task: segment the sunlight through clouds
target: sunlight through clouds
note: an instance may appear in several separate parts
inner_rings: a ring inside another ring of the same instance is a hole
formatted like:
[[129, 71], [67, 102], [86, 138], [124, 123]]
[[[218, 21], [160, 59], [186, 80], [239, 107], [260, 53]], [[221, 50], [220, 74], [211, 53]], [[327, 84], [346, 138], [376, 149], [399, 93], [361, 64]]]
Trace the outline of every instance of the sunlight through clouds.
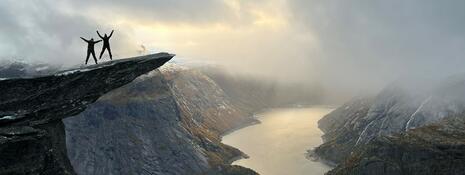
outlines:
[[[0, 2], [0, 21], [3, 25], [0, 29], [0, 59], [16, 59], [37, 60], [54, 64], [81, 64], [86, 46], [78, 37], [96, 37], [96, 29], [106, 33], [115, 28], [115, 35], [112, 42], [115, 58], [121, 58], [139, 54], [142, 44], [150, 53], [163, 51], [176, 53], [178, 57], [217, 64], [238, 72], [275, 79], [312, 84], [318, 82], [332, 88], [354, 91], [378, 90], [387, 83], [412, 72], [420, 75], [443, 76], [461, 72], [465, 66], [462, 56], [465, 52], [465, 26], [462, 21], [465, 16], [465, 12], [460, 7], [465, 6], [465, 1], [456, 1], [444, 3], [432, 0], [410, 0], [375, 1], [359, 0], [352, 1], [288, 0], [141, 0], [136, 1], [120, 0], [107, 1], [103, 0], [24, 1], [6, 0]], [[394, 13], [386, 7], [396, 7], [399, 11]], [[442, 72], [433, 71], [441, 66]]]

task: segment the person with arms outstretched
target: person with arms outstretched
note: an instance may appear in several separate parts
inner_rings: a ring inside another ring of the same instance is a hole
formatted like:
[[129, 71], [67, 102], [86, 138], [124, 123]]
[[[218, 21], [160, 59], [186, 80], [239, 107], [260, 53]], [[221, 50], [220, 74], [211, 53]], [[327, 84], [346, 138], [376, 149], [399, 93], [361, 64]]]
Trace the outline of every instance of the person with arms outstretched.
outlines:
[[93, 57], [96, 64], [98, 64], [97, 61], [95, 54], [94, 47], [95, 44], [100, 42], [103, 40], [94, 41], [94, 39], [92, 38], [89, 40], [84, 39], [86, 38], [81, 37], [79, 37], [83, 40], [88, 43], [87, 54], [86, 60], [85, 63], [87, 65], [90, 54], [91, 56], [91, 53]]
[[104, 36], [100, 35], [99, 31], [97, 31], [98, 36], [103, 40], [103, 45], [102, 50], [100, 54], [99, 59], [101, 59], [103, 54], [105, 50], [109, 50], [108, 51], [110, 58], [111, 61], [112, 59], [112, 55], [110, 47], [109, 39], [110, 39], [114, 31], [113, 29], [108, 37], [106, 33], [105, 32]]

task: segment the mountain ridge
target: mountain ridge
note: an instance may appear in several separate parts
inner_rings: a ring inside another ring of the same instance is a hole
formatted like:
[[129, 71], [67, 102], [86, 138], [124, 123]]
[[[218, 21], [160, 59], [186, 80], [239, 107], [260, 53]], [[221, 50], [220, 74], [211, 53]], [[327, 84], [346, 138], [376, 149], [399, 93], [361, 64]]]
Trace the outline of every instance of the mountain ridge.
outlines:
[[[430, 136], [443, 134], [443, 139], [452, 138], [459, 132], [456, 127], [450, 127], [452, 123], [444, 121], [458, 121], [462, 126], [464, 115], [465, 107], [463, 98], [465, 94], [465, 81], [454, 79], [453, 83], [447, 80], [437, 83], [430, 83], [430, 87], [416, 88], [415, 83], [410, 83], [411, 87], [391, 85], [386, 88], [376, 96], [355, 98], [340, 107], [319, 121], [319, 126], [324, 133], [323, 137], [324, 143], [315, 149], [314, 153], [323, 159], [334, 163], [338, 166], [327, 174], [452, 174], [456, 173], [463, 164], [456, 164], [452, 167], [446, 168], [439, 168], [426, 161], [422, 163], [413, 163], [424, 159], [428, 156], [433, 160], [447, 164], [447, 162], [464, 162], [465, 158], [453, 150], [463, 150], [463, 143], [454, 146], [451, 141], [449, 146], [440, 142]], [[436, 152], [442, 152], [451, 159], [439, 159], [431, 158], [437, 156]], [[407, 138], [426, 141], [421, 146], [413, 141], [409, 142]], [[440, 145], [446, 149], [436, 149]], [[424, 149], [420, 147], [427, 147], [430, 149]]]

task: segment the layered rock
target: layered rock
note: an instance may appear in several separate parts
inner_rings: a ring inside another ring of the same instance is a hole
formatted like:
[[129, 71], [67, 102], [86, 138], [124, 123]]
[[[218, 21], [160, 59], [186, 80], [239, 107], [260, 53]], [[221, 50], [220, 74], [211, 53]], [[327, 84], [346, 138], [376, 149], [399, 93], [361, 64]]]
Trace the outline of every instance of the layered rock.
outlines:
[[62, 119], [68, 117], [76, 115], [85, 110], [88, 105], [94, 102], [105, 93], [129, 83], [139, 76], [159, 67], [171, 59], [174, 55], [162, 53], [148, 56], [113, 61], [102, 64], [64, 71], [51, 75], [23, 78], [9, 78], [3, 77], [0, 83], [0, 156], [0, 174], [75, 174], [70, 164], [66, 153], [65, 134]]

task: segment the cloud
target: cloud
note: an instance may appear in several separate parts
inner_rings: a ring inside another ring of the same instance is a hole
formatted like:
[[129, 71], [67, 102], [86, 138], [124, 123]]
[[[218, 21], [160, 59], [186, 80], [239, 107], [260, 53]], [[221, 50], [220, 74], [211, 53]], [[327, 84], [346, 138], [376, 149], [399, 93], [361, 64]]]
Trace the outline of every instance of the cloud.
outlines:
[[[86, 14], [74, 13], [66, 12], [67, 3], [58, 3], [50, 0], [38, 1], [30, 1], [26, 2], [20, 1], [7, 0], [0, 2], [0, 21], [2, 25], [0, 28], [0, 37], [2, 42], [0, 42], [0, 59], [4, 59], [12, 60], [17, 59], [54, 64], [64, 64], [69, 65], [81, 63], [85, 54], [86, 45], [78, 38], [81, 36], [88, 38], [92, 37], [96, 38], [95, 30], [101, 25], [96, 21], [86, 16]], [[122, 50], [128, 48], [127, 44], [131, 40], [124, 34], [120, 33], [114, 45]]]
[[164, 0], [140, 0], [136, 1], [120, 0], [114, 0], [110, 1], [104, 0], [82, 0], [78, 1], [69, 1], [70, 4], [79, 9], [91, 12], [90, 16], [100, 16], [104, 18], [122, 17], [134, 20], [148, 20], [161, 22], [180, 23], [203, 23], [222, 22], [232, 18], [233, 13], [227, 4], [220, 0], [198, 0], [194, 1], [190, 0], [172, 0], [168, 1]]
[[13, 59], [11, 57], [25, 59], [40, 59], [57, 61], [59, 57], [65, 58], [74, 55], [73, 48], [78, 47], [73, 41], [72, 37], [78, 36], [79, 34], [83, 33], [83, 29], [88, 28], [93, 23], [79, 16], [69, 15], [55, 9], [49, 7], [53, 6], [47, 1], [17, 2], [19, 1], [2, 1], [0, 7], [3, 14], [1, 16], [2, 25], [0, 34], [3, 42], [2, 41], [0, 49], [4, 49], [7, 51], [2, 53], [2, 58]]
[[[187, 25], [199, 28], [207, 28], [213, 25], [227, 25], [238, 27], [250, 18], [242, 12], [238, 14], [229, 2], [235, 1], [201, 0], [197, 1], [183, 0], [166, 1], [156, 0], [127, 1], [121, 0], [110, 1], [98, 0], [92, 1], [88, 0], [76, 1], [68, 0], [58, 1], [45, 0], [41, 1], [35, 0], [26, 2], [10, 0], [0, 1], [0, 21], [2, 25], [0, 29], [0, 52], [0, 59], [21, 59], [71, 65], [82, 62], [86, 47], [78, 37], [82, 36], [88, 38], [92, 37], [96, 38], [95, 30], [100, 30], [106, 32], [116, 28], [115, 36], [111, 43], [116, 57], [122, 57], [134, 55], [145, 39], [136, 38], [140, 28], [157, 24], [163, 25], [168, 31]], [[170, 50], [176, 50], [176, 48], [162, 48]]]
[[379, 1], [360, 0], [352, 1], [342, 1], [289, 0], [290, 7], [294, 13], [294, 22], [304, 30], [312, 31], [316, 36], [320, 46], [320, 50], [314, 62], [318, 62], [325, 79], [334, 80], [334, 82], [326, 81], [332, 85], [345, 88], [360, 89], [380, 87], [393, 80], [403, 76], [447, 76], [451, 74], [462, 72], [465, 65], [463, 57], [465, 53], [465, 25], [463, 21], [465, 13], [462, 8], [465, 4], [464, 1], [407, 0]]
[[250, 73], [270, 78], [303, 83], [322, 83], [333, 92], [353, 93], [359, 91], [374, 91], [403, 76], [446, 76], [461, 72], [465, 66], [463, 56], [465, 52], [465, 12], [461, 8], [465, 6], [465, 1], [403, 0], [381, 1], [360, 0], [350, 1], [339, 0], [333, 1], [307, 0], [169, 0], [142, 0], [138, 1], [120, 0], [109, 1], [99, 0], [65, 0], [61, 1], [43, 0], [32, 0], [27, 2], [11, 0], [0, 1], [0, 59], [26, 59], [52, 63], [74, 64], [83, 62], [86, 46], [78, 37], [96, 37], [95, 30], [106, 32], [116, 29], [112, 44], [115, 57], [124, 57], [134, 55], [141, 44], [145, 45], [151, 52], [167, 51], [176, 53], [180, 57], [215, 62], [238, 72]]

